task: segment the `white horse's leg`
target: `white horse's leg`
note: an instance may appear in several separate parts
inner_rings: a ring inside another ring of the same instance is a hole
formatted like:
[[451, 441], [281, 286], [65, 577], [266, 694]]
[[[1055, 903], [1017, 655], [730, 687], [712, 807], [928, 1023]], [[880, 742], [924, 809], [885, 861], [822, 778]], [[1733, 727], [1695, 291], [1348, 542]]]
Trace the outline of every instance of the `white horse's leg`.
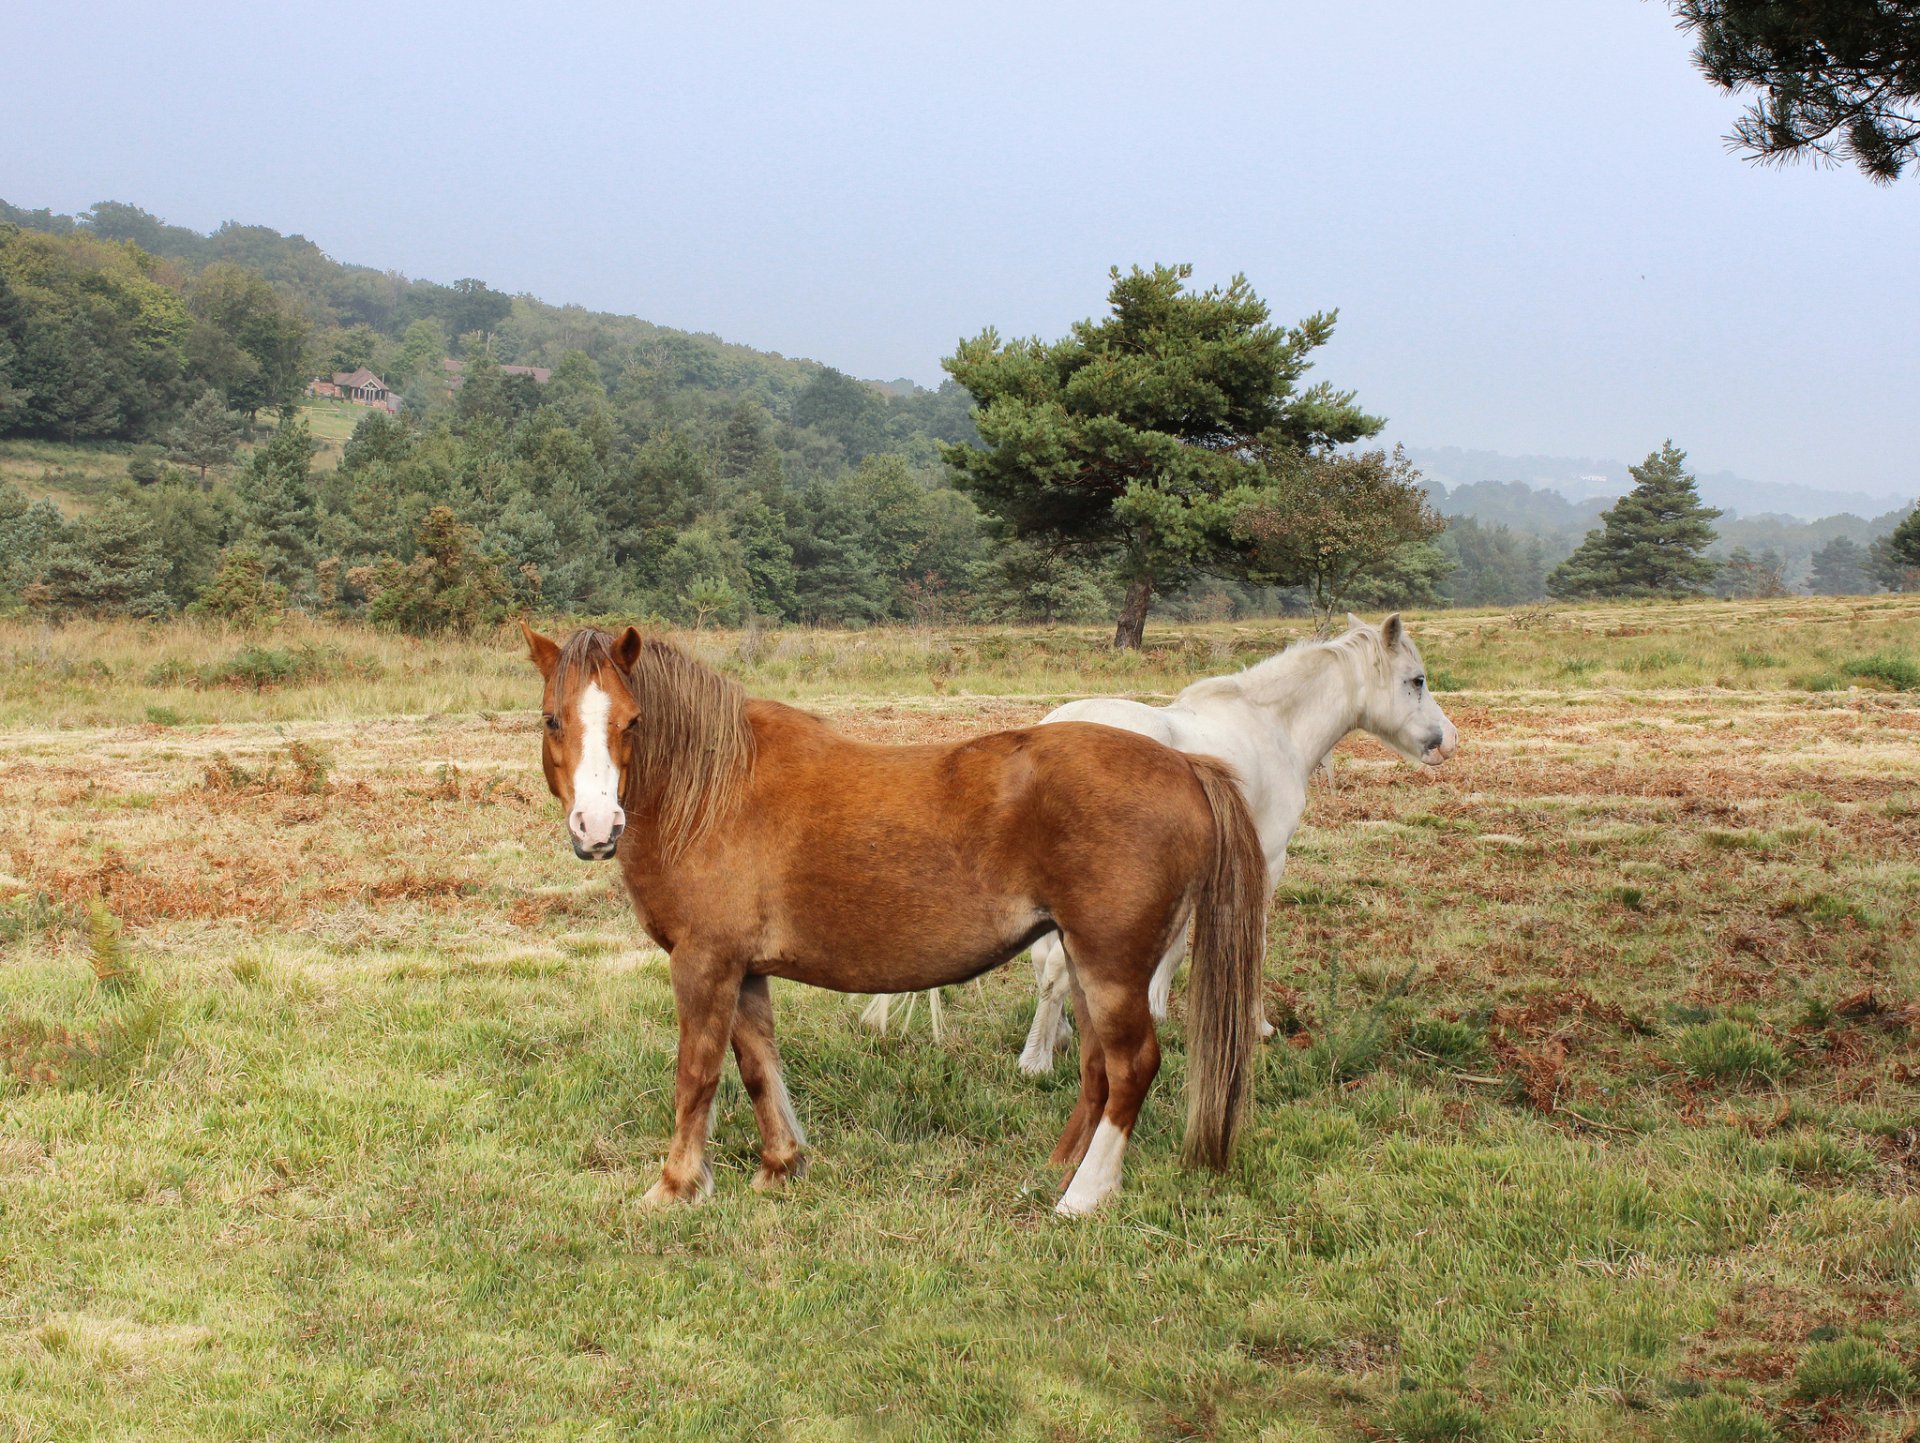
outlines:
[[1178, 931], [1156, 968], [1150, 981], [1148, 996], [1150, 1012], [1156, 1021], [1165, 1019], [1169, 1009], [1171, 988], [1175, 975], [1186, 952], [1188, 937], [1187, 927], [1183, 925]]
[[893, 994], [875, 994], [863, 1010], [860, 1019], [864, 1025], [884, 1036], [887, 1032], [894, 1002]]
[[1036, 941], [1031, 949], [1036, 975], [1037, 998], [1034, 1017], [1019, 1063], [1021, 1070], [1031, 1075], [1047, 1074], [1054, 1066], [1057, 1055], [1072, 1036], [1072, 1026], [1066, 1015], [1065, 1002], [1071, 986], [1065, 949], [1055, 931]]

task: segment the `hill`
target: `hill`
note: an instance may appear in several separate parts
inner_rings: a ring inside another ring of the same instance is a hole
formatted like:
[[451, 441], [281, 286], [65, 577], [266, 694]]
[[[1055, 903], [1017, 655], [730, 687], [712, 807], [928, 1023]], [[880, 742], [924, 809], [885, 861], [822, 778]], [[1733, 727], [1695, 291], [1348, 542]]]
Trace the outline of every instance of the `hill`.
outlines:
[[[1480, 483], [1515, 482], [1534, 490], [1551, 492], [1572, 503], [1608, 501], [1625, 493], [1633, 485], [1626, 463], [1615, 460], [1530, 454], [1512, 455], [1494, 451], [1453, 447], [1428, 448], [1408, 447], [1409, 455], [1428, 478], [1451, 490]], [[1903, 487], [1893, 483], [1879, 491], [1835, 491], [1809, 486], [1759, 482], [1726, 471], [1697, 473], [1701, 499], [1732, 517], [1777, 516], [1807, 521], [1848, 513], [1863, 517], [1877, 516], [1920, 489], [1920, 480]]]

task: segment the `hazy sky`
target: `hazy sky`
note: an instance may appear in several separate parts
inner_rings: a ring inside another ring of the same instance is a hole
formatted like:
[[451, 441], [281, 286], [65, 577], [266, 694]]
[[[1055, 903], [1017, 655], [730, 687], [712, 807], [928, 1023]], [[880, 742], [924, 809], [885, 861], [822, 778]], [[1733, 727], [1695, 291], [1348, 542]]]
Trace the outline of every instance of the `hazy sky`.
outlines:
[[1245, 271], [1282, 320], [1338, 306], [1341, 326], [1318, 371], [1392, 419], [1387, 436], [1412, 443], [1636, 459], [1671, 434], [1703, 470], [1909, 496], [1920, 490], [1920, 180], [1878, 189], [1848, 170], [1761, 170], [1725, 154], [1722, 139], [1739, 107], [1706, 86], [1660, 0], [1354, 0], [1350, 3], [848, 4], [203, 4], [187, 8], [90, 0], [86, 5], [0, 5], [0, 198], [65, 211], [120, 198], [202, 231], [231, 218], [306, 234], [336, 257], [445, 281], [462, 276], [822, 360], [858, 375], [934, 382], [957, 337], [983, 329], [1052, 336], [1101, 306], [1109, 264], [1189, 260], [1205, 282]]

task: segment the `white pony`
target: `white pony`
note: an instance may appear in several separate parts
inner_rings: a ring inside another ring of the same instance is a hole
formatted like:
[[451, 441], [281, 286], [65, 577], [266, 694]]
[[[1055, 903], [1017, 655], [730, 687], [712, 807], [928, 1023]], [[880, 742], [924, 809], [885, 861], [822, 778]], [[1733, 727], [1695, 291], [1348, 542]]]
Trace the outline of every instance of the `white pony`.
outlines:
[[[1164, 708], [1118, 698], [1097, 698], [1067, 703], [1042, 720], [1096, 722], [1145, 735], [1184, 752], [1216, 756], [1232, 763], [1249, 804], [1265, 854], [1270, 888], [1281, 878], [1286, 849], [1304, 811], [1308, 779], [1346, 734], [1362, 728], [1413, 762], [1436, 768], [1455, 753], [1458, 733], [1427, 688], [1424, 664], [1398, 613], [1376, 628], [1349, 614], [1347, 632], [1329, 640], [1305, 640], [1238, 673], [1195, 682]], [[1045, 1073], [1072, 1034], [1065, 1007], [1072, 985], [1068, 960], [1058, 933], [1049, 933], [1031, 947], [1040, 995], [1019, 1066], [1028, 1073]], [[1184, 931], [1164, 955], [1152, 979], [1149, 1000], [1155, 1018], [1166, 1016], [1172, 980], [1187, 947]], [[870, 1024], [884, 1028], [889, 998], [876, 998], [865, 1014]], [[937, 1034], [940, 1019], [937, 994], [929, 996]]]

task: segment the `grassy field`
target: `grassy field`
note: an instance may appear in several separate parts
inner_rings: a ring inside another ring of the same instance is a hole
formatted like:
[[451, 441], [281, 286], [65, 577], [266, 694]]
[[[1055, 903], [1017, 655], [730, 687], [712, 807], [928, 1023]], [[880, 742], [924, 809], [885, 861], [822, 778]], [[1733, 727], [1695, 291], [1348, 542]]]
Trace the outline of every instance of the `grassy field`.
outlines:
[[[9, 438], [0, 441], [0, 481], [11, 482], [31, 499], [50, 498], [70, 517], [88, 512], [119, 483], [126, 480], [135, 449], [131, 446], [97, 443], [78, 444]], [[345, 443], [369, 409], [343, 401], [311, 398], [298, 408], [319, 447], [312, 462], [316, 470], [330, 471], [338, 464]], [[273, 412], [261, 412], [254, 435], [263, 440], [278, 422]], [[251, 448], [251, 443], [240, 448], [242, 460]]]
[[[1057, 1220], [1045, 1157], [1072, 1101], [1074, 1078], [1023, 1079], [1013, 1061], [1032, 1006], [1023, 965], [950, 993], [949, 1036], [867, 1034], [845, 998], [776, 986], [790, 1085], [814, 1146], [813, 1172], [781, 1198], [750, 1193], [755, 1129], [736, 1078], [722, 1089], [713, 1201], [665, 1216], [639, 1210], [669, 1128], [672, 1009], [662, 956], [642, 944], [609, 872], [574, 861], [538, 772], [534, 682], [510, 637], [430, 644], [317, 625], [250, 637], [178, 628], [0, 626], [0, 1090], [0, 1416], [18, 1439], [1332, 1439], [1673, 1439], [1691, 1443], [1913, 1437], [1920, 1397], [1920, 601], [1886, 599], [1440, 615], [1414, 623], [1463, 745], [1445, 771], [1418, 773], [1364, 739], [1343, 747], [1335, 791], [1316, 790], [1275, 911], [1268, 969], [1274, 1040], [1236, 1167], [1222, 1178], [1180, 1169], [1181, 1000], [1119, 1199], [1093, 1220]], [[1060, 696], [1092, 690], [1157, 694], [1280, 645], [1297, 627], [1153, 628], [1146, 657], [1113, 659], [1093, 631], [714, 634], [695, 643], [761, 691], [799, 698], [869, 738], [953, 737], [1036, 719]]]

